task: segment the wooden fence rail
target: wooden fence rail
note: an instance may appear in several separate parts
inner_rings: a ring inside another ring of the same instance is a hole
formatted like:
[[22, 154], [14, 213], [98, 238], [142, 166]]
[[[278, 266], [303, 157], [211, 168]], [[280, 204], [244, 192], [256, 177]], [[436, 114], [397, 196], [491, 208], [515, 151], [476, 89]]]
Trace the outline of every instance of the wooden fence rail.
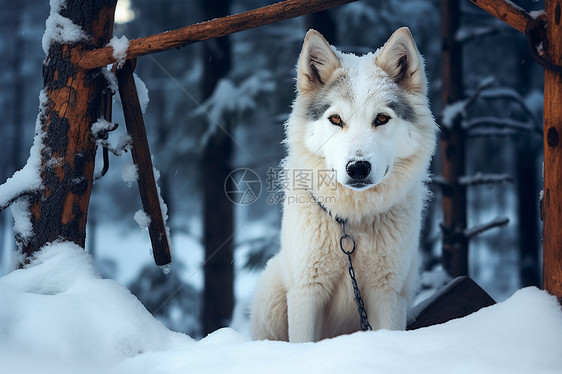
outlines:
[[[127, 52], [127, 59], [135, 58], [143, 55], [178, 48], [196, 42], [227, 35], [313, 13], [356, 1], [357, 0], [287, 0], [278, 3], [230, 16], [219, 18], [150, 36], [131, 40]], [[73, 63], [81, 69], [92, 69], [115, 63], [112, 46], [77, 53], [73, 58]]]

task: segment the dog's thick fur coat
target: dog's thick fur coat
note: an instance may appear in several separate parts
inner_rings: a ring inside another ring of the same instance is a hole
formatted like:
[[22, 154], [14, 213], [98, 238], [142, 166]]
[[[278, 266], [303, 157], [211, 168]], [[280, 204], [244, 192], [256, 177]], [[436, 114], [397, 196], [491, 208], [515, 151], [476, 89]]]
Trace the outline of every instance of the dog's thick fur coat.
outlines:
[[[428, 194], [425, 183], [429, 163], [435, 147], [436, 125], [430, 111], [426, 94], [426, 80], [423, 61], [407, 28], [401, 28], [395, 32], [383, 47], [376, 52], [360, 57], [340, 53], [330, 46], [318, 32], [312, 30], [307, 33], [298, 63], [297, 94], [290, 117], [286, 124], [286, 141], [288, 155], [284, 162], [288, 177], [283, 215], [280, 252], [269, 261], [260, 279], [251, 312], [251, 332], [255, 339], [288, 340], [292, 342], [314, 341], [360, 330], [360, 322], [348, 272], [347, 258], [340, 250], [341, 227], [333, 217], [338, 216], [347, 220], [346, 229], [355, 239], [357, 248], [352, 256], [355, 272], [371, 325], [376, 329], [405, 329], [406, 311], [412, 301], [418, 275], [418, 257], [417, 250], [423, 207]], [[292, 170], [325, 171], [333, 174], [333, 183], [310, 182], [305, 189], [292, 188], [291, 177]], [[359, 183], [349, 167], [359, 161], [366, 165]], [[331, 215], [319, 207], [320, 200]]]

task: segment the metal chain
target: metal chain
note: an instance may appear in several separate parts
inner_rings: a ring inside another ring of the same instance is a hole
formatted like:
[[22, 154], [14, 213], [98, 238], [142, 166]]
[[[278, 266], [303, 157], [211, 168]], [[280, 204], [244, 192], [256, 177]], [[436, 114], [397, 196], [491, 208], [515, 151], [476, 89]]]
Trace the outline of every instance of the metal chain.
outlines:
[[[361, 329], [364, 331], [368, 331], [373, 330], [369, 322], [366, 310], [364, 306], [364, 302], [361, 296], [360, 292], [355, 275], [351, 256], [355, 250], [356, 245], [355, 241], [353, 237], [346, 233], [345, 229], [345, 225], [346, 221], [336, 216], [336, 220], [341, 224], [342, 230], [342, 235], [340, 239], [340, 247], [343, 253], [347, 255], [348, 259], [349, 267], [348, 271], [351, 278], [355, 300], [358, 307], [358, 311], [360, 318]], [[342, 242], [346, 239], [352, 240], [353, 248], [349, 251], [345, 250]]]
[[[355, 252], [356, 244], [354, 238], [350, 235], [346, 233], [345, 226], [347, 219], [343, 219], [337, 215], [334, 216], [314, 195], [311, 191], [309, 191], [310, 195], [320, 208], [337, 221], [341, 225], [342, 231], [342, 235], [339, 242], [341, 251], [347, 255], [349, 266], [348, 270], [350, 275], [354, 293], [354, 297], [358, 307], [358, 311], [360, 319], [360, 323], [362, 331], [371, 331], [372, 328], [369, 322], [366, 310], [364, 306], [364, 302], [361, 296], [355, 275], [351, 255]], [[345, 250], [343, 243], [345, 239], [351, 240], [353, 247], [349, 252]]]

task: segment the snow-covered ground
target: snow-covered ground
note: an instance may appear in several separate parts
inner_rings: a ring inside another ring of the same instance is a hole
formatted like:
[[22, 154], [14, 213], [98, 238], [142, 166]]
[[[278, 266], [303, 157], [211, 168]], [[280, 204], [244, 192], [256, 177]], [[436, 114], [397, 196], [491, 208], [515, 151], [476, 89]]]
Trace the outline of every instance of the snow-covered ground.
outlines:
[[281, 342], [253, 341], [232, 329], [219, 330], [196, 342], [188, 336], [170, 331], [148, 313], [139, 301], [115, 281], [100, 278], [88, 254], [78, 246], [68, 243], [57, 243], [45, 248], [26, 269], [14, 271], [0, 279], [0, 373], [251, 373], [255, 372], [280, 373], [354, 372], [405, 373], [562, 373], [562, 311], [555, 298], [534, 288], [520, 290], [507, 300], [469, 316], [440, 325], [409, 332], [382, 331], [357, 333], [315, 343], [295, 344]]

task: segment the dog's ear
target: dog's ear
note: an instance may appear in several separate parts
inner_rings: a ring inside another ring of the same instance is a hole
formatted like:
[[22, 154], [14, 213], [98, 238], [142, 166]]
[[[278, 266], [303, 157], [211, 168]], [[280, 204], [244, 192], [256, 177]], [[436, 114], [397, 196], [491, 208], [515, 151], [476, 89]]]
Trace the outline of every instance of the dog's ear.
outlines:
[[423, 59], [418, 50], [411, 34], [407, 27], [402, 27], [394, 32], [375, 59], [375, 63], [387, 73], [398, 85], [411, 92], [425, 95], [427, 92], [427, 83], [425, 75]]
[[328, 43], [320, 33], [314, 30], [309, 30], [306, 35], [301, 53], [299, 57], [297, 79], [297, 85], [299, 92], [304, 93], [311, 91], [327, 83], [334, 71], [341, 66], [340, 62]]

